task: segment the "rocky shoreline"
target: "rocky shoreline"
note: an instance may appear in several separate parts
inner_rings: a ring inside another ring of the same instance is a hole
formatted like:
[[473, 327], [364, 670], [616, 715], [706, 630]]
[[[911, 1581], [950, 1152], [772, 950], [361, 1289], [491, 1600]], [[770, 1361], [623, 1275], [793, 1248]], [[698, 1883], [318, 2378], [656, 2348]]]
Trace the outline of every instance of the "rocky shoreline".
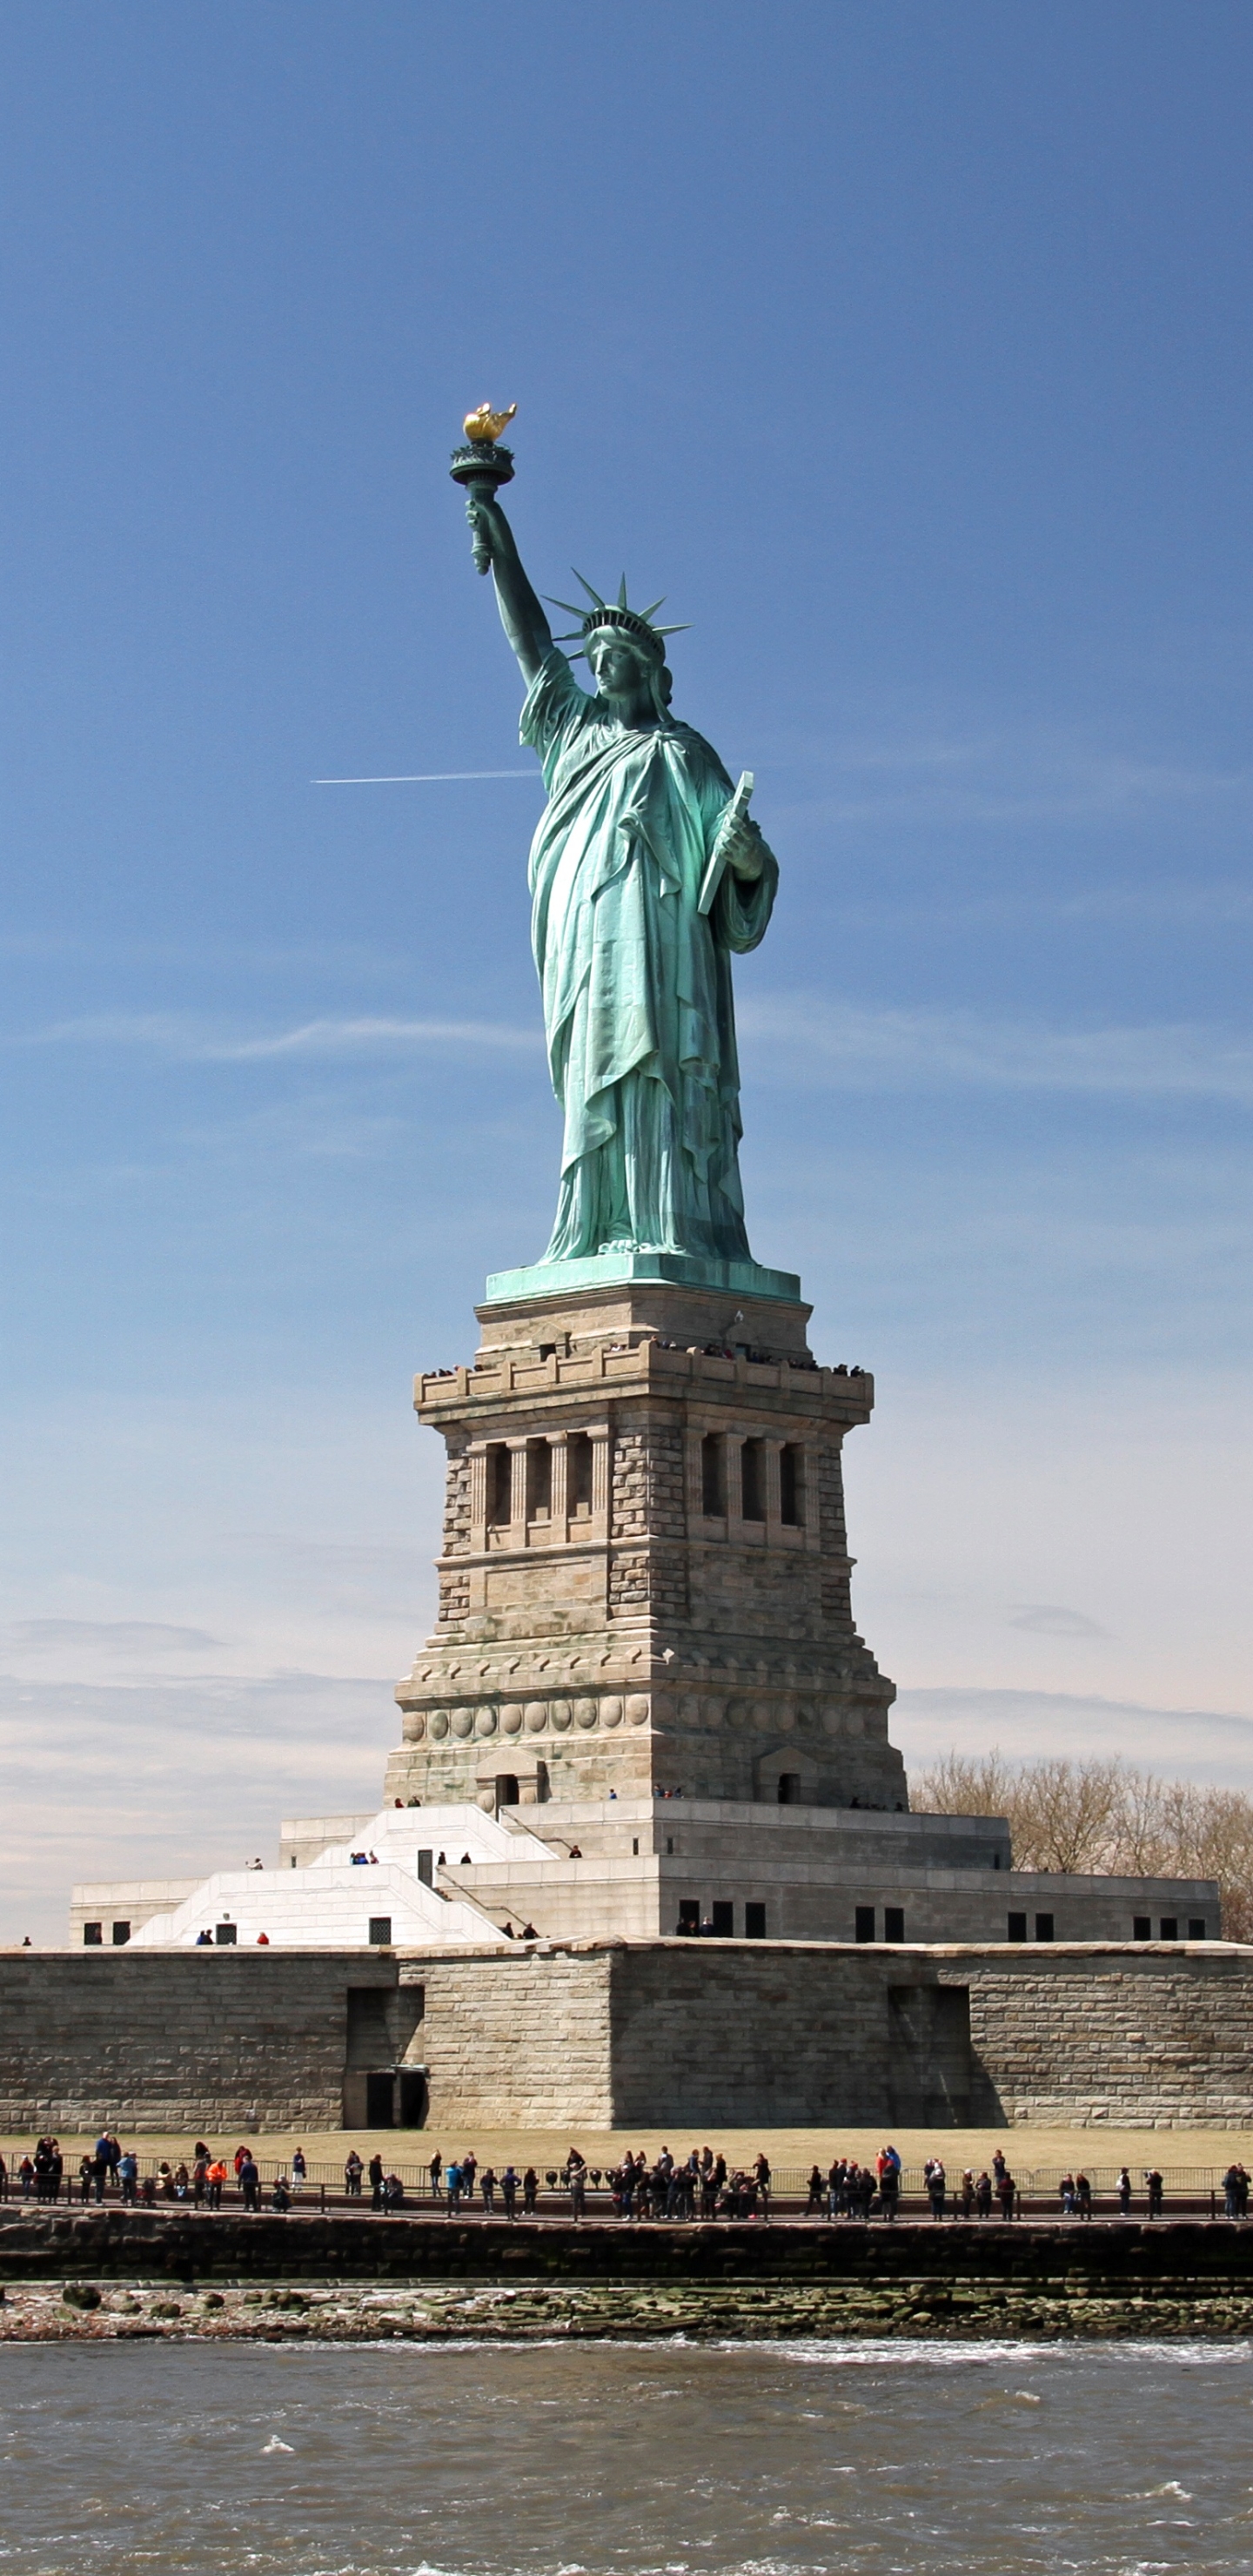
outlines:
[[696, 2340], [884, 2339], [993, 2340], [1189, 2339], [1253, 2337], [1253, 2295], [1195, 2283], [1130, 2295], [1094, 2293], [1090, 2282], [1064, 2277], [1010, 2289], [989, 2281], [904, 2280], [897, 2278], [844, 2283], [513, 2283], [424, 2282], [380, 2289], [375, 2281], [186, 2287], [165, 2282], [31, 2282], [7, 2290], [0, 2301], [0, 2343], [166, 2340], [354, 2343], [383, 2341], [598, 2339], [639, 2340], [681, 2336]]

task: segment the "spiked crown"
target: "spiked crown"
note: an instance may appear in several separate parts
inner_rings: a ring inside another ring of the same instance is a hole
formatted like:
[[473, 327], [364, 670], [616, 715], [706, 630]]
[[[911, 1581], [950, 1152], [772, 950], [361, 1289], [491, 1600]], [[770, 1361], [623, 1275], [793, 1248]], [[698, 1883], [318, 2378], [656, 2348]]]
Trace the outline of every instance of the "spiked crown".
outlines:
[[586, 653], [592, 637], [598, 630], [619, 629], [645, 647], [659, 664], [665, 661], [665, 636], [688, 630], [684, 625], [656, 626], [651, 622], [657, 609], [664, 604], [664, 597], [655, 601], [643, 612], [628, 606], [626, 583], [623, 576], [616, 603], [606, 602], [576, 569], [575, 576], [593, 604], [589, 610], [580, 605], [552, 599], [549, 603], [580, 620], [573, 633], [555, 638], [556, 642], [577, 644], [576, 660]]

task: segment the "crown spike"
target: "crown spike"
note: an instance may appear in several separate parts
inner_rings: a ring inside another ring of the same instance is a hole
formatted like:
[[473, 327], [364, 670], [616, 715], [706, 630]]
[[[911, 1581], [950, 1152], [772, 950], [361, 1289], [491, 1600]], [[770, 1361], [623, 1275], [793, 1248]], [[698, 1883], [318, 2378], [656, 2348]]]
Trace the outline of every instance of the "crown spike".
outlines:
[[607, 603], [579, 571], [577, 567], [572, 567], [576, 577], [597, 609], [603, 609]]
[[666, 595], [662, 596], [649, 605], [649, 607], [636, 613], [647, 621], [652, 619], [657, 609], [664, 604]]
[[564, 612], [574, 615], [581, 620], [587, 612], [581, 604], [570, 603], [553, 597], [549, 595], [545, 595], [548, 604], [556, 606]]
[[627, 586], [625, 573], [622, 574], [620, 582], [617, 606], [624, 609], [628, 607]]

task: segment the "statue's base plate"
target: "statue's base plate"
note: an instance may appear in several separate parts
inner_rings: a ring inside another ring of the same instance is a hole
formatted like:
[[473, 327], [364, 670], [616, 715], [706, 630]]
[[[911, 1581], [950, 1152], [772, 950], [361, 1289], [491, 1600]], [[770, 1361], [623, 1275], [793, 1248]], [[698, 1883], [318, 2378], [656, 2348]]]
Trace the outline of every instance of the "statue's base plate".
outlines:
[[799, 1275], [764, 1267], [753, 1261], [718, 1261], [680, 1252], [607, 1252], [584, 1258], [547, 1262], [491, 1274], [486, 1283], [485, 1304], [494, 1304], [637, 1282], [653, 1282], [685, 1286], [725, 1294], [799, 1303], [802, 1295]]

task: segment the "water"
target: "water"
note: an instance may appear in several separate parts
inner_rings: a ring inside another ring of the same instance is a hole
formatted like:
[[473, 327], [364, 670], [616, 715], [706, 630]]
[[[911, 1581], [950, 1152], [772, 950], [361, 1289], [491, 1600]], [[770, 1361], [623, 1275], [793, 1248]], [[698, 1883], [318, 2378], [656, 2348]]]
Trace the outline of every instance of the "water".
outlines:
[[121, 2571], [245, 2571], [250, 2576], [684, 2576], [1055, 2576], [1174, 2576], [1247, 2576], [1253, 2552], [1253, 2349], [1248, 2344], [1050, 2349], [1031, 2346], [686, 2345], [623, 2345], [286, 2348], [175, 2345], [0, 2348], [0, 2564], [5, 2576], [121, 2576]]

